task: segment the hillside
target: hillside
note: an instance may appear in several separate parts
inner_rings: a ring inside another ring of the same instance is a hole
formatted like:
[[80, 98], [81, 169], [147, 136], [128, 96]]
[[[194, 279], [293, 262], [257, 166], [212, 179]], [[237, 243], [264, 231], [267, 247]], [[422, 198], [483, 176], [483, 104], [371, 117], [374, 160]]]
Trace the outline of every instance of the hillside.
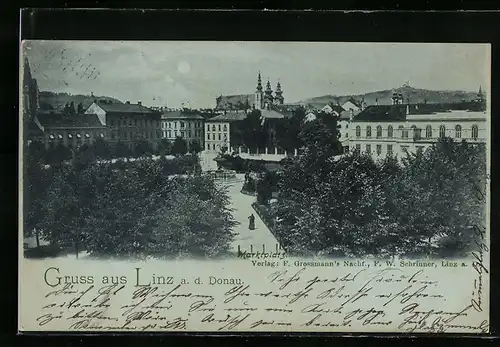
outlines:
[[75, 106], [81, 102], [86, 110], [89, 106], [93, 103], [94, 99], [102, 99], [111, 100], [115, 103], [123, 103], [119, 100], [111, 97], [105, 96], [95, 96], [76, 94], [74, 95], [66, 93], [56, 93], [49, 91], [40, 91], [39, 94], [40, 109], [43, 110], [55, 109], [56, 110], [63, 109], [66, 103], [74, 102]]
[[392, 90], [387, 90], [371, 92], [363, 94], [338, 96], [332, 95], [327, 95], [306, 99], [300, 102], [321, 108], [330, 102], [336, 104], [337, 102], [341, 104], [343, 103], [352, 97], [357, 100], [361, 100], [364, 99], [368, 106], [376, 104], [377, 100], [380, 105], [388, 105], [392, 103], [392, 97], [393, 91], [403, 94], [405, 101], [409, 98], [410, 103], [450, 103], [461, 102], [462, 100], [469, 101], [473, 100], [477, 98], [477, 92], [455, 91], [438, 91], [423, 89], [419, 89], [411, 87], [402, 87]]

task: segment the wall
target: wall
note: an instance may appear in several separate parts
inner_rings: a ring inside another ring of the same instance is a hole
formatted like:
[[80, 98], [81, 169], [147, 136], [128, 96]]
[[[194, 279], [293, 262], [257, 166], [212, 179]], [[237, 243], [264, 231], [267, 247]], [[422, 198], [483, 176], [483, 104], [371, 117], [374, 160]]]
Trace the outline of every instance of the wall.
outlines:
[[[368, 144], [370, 147], [370, 153], [375, 158], [384, 158], [390, 150], [390, 146], [392, 146], [392, 154], [400, 157], [405, 156], [406, 151], [415, 152], [420, 148], [424, 150], [438, 141], [440, 134], [440, 126], [445, 126], [445, 136], [453, 138], [457, 141], [461, 141], [464, 139], [468, 142], [475, 143], [486, 142], [488, 136], [487, 131], [486, 114], [478, 112], [455, 112], [457, 113], [429, 115], [409, 116], [406, 121], [396, 122], [352, 122], [349, 129], [349, 147], [351, 151], [356, 149], [358, 144], [361, 151], [366, 152]], [[478, 135], [477, 139], [472, 139], [472, 126], [477, 124], [478, 130]], [[415, 131], [412, 126], [420, 129], [421, 135], [420, 139], [414, 139]], [[462, 129], [460, 138], [456, 137], [455, 126], [460, 125]], [[426, 127], [431, 126], [432, 132], [431, 137], [426, 137]], [[382, 126], [382, 135], [377, 139], [377, 126]], [[388, 137], [388, 127], [393, 126], [393, 134], [392, 138]], [[356, 126], [360, 126], [361, 133], [359, 137], [356, 136]], [[367, 127], [371, 125], [371, 137], [367, 137]], [[403, 139], [402, 135], [405, 129], [408, 133], [408, 137]], [[381, 146], [380, 154], [377, 153], [377, 145]]]
[[229, 148], [231, 139], [230, 134], [231, 130], [231, 126], [230, 122], [207, 122], [205, 125], [205, 150], [219, 152], [221, 148], [225, 146]]

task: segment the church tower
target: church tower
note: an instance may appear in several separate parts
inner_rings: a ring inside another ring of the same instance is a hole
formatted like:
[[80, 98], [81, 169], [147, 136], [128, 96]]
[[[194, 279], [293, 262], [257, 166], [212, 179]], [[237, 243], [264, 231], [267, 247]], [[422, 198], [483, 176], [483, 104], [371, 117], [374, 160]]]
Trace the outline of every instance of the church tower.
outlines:
[[258, 76], [258, 81], [256, 90], [255, 95], [255, 108], [260, 110], [263, 106], [263, 93], [262, 88], [261, 77], [260, 70]]
[[274, 102], [276, 105], [280, 105], [284, 104], [283, 92], [282, 91], [280, 82], [278, 81], [276, 88]]
[[268, 79], [266, 86], [266, 88], [264, 98], [264, 104], [266, 108], [269, 108], [272, 103], [273, 103], [273, 99], [271, 86], [269, 81]]

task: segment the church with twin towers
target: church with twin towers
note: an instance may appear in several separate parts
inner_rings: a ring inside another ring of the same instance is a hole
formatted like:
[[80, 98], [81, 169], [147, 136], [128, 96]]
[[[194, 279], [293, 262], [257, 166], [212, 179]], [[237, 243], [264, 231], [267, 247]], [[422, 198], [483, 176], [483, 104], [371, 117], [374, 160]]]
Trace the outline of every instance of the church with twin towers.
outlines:
[[257, 83], [255, 91], [253, 94], [222, 95], [216, 98], [216, 109], [230, 111], [247, 110], [252, 108], [262, 110], [269, 109], [274, 105], [283, 105], [284, 103], [283, 91], [279, 79], [273, 92], [270, 80], [268, 79], [264, 89], [260, 70], [257, 77]]

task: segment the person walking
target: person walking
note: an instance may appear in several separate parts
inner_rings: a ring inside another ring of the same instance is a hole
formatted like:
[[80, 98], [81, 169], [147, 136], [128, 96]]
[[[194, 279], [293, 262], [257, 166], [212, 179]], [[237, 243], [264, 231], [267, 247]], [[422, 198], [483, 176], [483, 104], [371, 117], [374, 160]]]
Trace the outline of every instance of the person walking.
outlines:
[[249, 221], [249, 230], [254, 230], [255, 228], [255, 218], [253, 214], [252, 214], [248, 217]]

